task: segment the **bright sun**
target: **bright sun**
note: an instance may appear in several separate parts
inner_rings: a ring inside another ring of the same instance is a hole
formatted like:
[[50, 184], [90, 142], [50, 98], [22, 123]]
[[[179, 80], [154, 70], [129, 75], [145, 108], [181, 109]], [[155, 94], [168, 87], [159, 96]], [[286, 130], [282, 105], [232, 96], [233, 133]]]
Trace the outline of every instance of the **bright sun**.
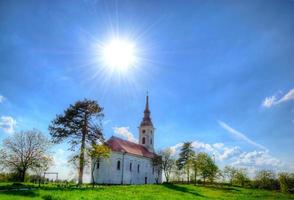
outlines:
[[135, 52], [134, 45], [128, 41], [116, 39], [114, 40], [113, 40], [103, 48], [102, 52], [103, 54], [103, 61], [107, 66], [112, 68], [115, 70], [123, 71], [129, 69], [135, 62], [136, 61], [135, 56]]

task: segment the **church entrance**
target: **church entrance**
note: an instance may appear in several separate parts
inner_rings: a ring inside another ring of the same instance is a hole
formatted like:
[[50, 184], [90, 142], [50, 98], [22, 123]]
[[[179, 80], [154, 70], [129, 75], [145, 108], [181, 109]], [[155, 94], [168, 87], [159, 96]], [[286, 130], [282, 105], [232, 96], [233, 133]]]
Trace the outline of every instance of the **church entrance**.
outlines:
[[145, 184], [147, 184], [147, 177], [145, 177]]

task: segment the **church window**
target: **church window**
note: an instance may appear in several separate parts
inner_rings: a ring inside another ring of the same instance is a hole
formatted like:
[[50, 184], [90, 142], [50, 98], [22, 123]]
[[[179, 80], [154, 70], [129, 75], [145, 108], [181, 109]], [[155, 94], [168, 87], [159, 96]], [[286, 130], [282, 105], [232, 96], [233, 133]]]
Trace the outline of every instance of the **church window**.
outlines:
[[132, 170], [132, 163], [130, 163], [130, 168], [129, 166], [131, 172]]
[[119, 159], [117, 162], [117, 170], [120, 170], [120, 164], [121, 164]]
[[138, 174], [140, 170], [140, 165], [138, 163], [137, 170]]
[[150, 140], [150, 144], [152, 145], [152, 137]]
[[100, 160], [98, 159], [96, 164], [96, 168], [99, 169], [100, 165]]
[[147, 131], [143, 130], [142, 133], [145, 133]]
[[145, 144], [145, 137], [143, 137], [142, 140], [142, 144]]

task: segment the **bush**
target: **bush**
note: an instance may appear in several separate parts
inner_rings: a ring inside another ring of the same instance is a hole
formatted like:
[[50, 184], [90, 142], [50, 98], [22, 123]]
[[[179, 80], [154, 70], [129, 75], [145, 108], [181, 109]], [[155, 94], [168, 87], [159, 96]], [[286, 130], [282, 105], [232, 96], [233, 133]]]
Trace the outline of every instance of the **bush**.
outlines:
[[292, 189], [293, 191], [294, 185], [294, 176], [293, 172], [292, 174], [287, 173], [283, 172], [285, 173], [280, 173], [279, 176], [279, 183], [281, 192], [291, 192]]
[[256, 187], [261, 189], [278, 190], [279, 188], [279, 183], [275, 177], [275, 173], [273, 171], [269, 170], [260, 170], [256, 175], [255, 179], [255, 183]]

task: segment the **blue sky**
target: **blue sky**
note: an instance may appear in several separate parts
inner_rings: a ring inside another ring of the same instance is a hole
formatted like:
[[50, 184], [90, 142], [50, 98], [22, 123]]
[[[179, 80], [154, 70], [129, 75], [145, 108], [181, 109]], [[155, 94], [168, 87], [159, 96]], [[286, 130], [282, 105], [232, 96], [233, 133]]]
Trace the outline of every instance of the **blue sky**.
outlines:
[[[153, 122], [156, 128], [155, 144], [157, 149], [172, 147], [176, 152], [182, 141], [194, 141], [195, 149], [214, 154], [219, 165], [231, 164], [252, 169], [269, 168], [280, 170], [294, 170], [293, 146], [294, 140], [294, 36], [294, 1], [287, 0], [263, 1], [136, 1], [10, 1], [0, 1], [0, 141], [17, 131], [37, 128], [48, 134], [48, 125], [53, 118], [74, 102], [86, 98], [97, 100], [104, 109], [104, 132], [106, 139], [113, 135], [138, 137], [138, 126], [143, 116], [146, 91], [150, 93], [150, 105]], [[137, 50], [139, 60], [134, 67], [123, 73], [108, 73], [99, 61], [99, 55], [95, 49], [97, 43], [106, 43], [114, 37], [119, 37], [133, 42]], [[56, 153], [55, 158], [68, 155], [65, 145], [59, 145], [53, 148]]]

